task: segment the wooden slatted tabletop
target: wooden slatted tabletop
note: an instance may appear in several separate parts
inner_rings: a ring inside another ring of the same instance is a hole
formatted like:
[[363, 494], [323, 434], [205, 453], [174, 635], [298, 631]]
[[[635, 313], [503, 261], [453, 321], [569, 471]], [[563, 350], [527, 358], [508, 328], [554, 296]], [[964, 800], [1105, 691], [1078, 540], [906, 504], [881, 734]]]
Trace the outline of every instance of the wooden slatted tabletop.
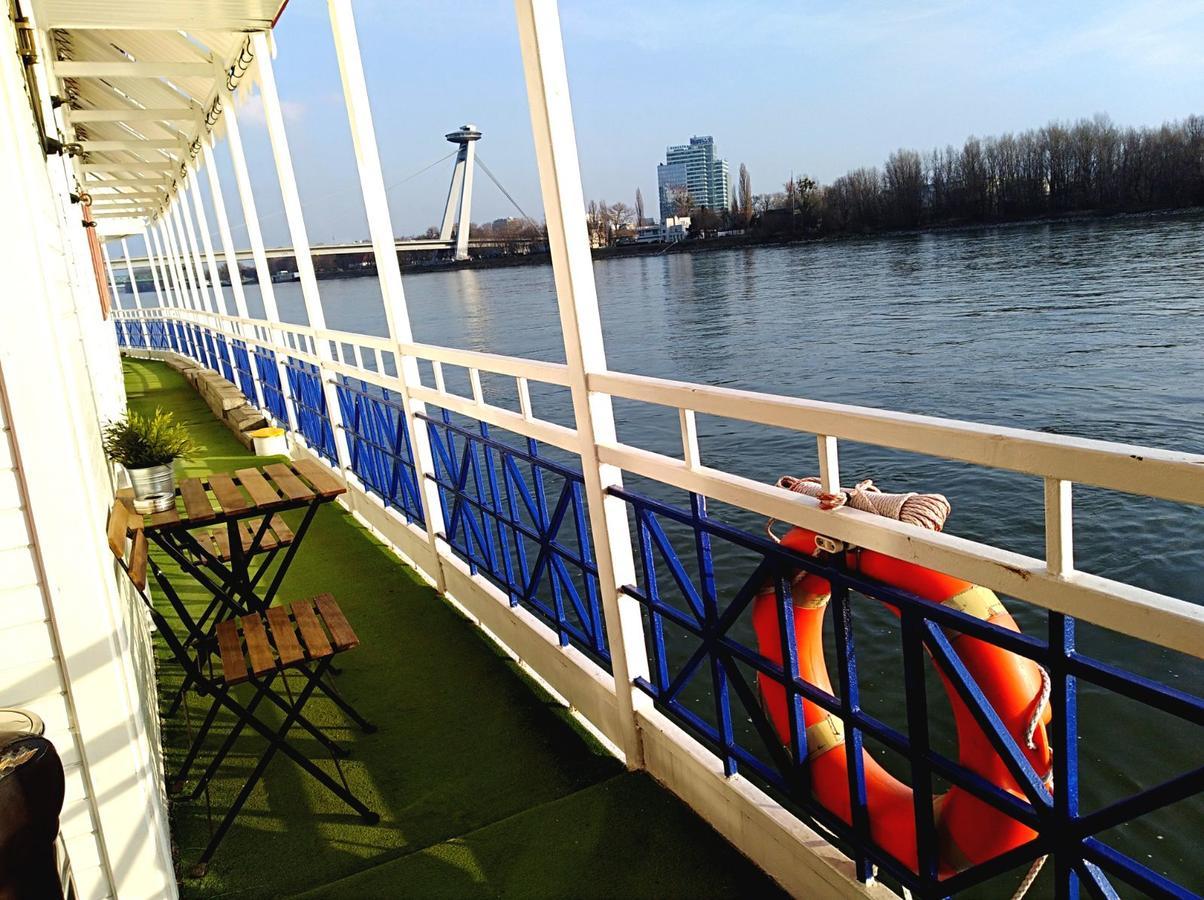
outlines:
[[276, 463], [260, 467], [238, 469], [232, 473], [219, 473], [198, 478], [181, 478], [177, 490], [177, 503], [174, 509], [145, 516], [144, 527], [149, 531], [187, 529], [202, 525], [213, 525], [247, 516], [303, 506], [315, 500], [329, 501], [346, 490], [335, 475], [319, 463], [311, 460], [298, 460], [286, 464]]

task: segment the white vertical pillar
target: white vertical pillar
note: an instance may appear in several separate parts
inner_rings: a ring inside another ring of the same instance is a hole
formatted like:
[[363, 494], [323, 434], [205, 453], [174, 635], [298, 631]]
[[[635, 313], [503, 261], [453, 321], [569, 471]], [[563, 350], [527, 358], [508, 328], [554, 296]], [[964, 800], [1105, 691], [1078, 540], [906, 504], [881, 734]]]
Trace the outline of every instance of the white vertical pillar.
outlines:
[[554, 0], [516, 0], [515, 5], [536, 151], [576, 425], [582, 448], [581, 460], [616, 689], [624, 733], [622, 745], [629, 768], [642, 768], [643, 756], [635, 710], [650, 708], [650, 699], [633, 686], [634, 678], [649, 675], [640, 608], [635, 600], [623, 594], [620, 587], [636, 581], [626, 503], [608, 493], [609, 487], [621, 485], [621, 471], [598, 461], [597, 443], [616, 440], [611, 397], [588, 389], [588, 375], [607, 370], [585, 215], [585, 209], [557, 8]]
[[[195, 167], [190, 162], [187, 166], [187, 181], [191, 191], [191, 206], [196, 218], [196, 225], [200, 235], [200, 240], [208, 270], [214, 317], [213, 326], [215, 330], [224, 336], [223, 347], [227, 365], [232, 374], [232, 378], [237, 378], [233, 373], [235, 369], [232, 340], [236, 335], [229, 322], [223, 317], [229, 314], [213, 249], [209, 227]], [[189, 223], [190, 237], [193, 237], [191, 217]]]
[[471, 203], [473, 184], [475, 153], [475, 141], [469, 141], [466, 145], [466, 149], [463, 182], [459, 206], [456, 243], [454, 259], [463, 260], [468, 258], [468, 244], [470, 232]]
[[200, 235], [200, 243], [209, 277], [209, 285], [213, 295], [214, 311], [221, 315], [228, 315], [229, 311], [220, 280], [216, 257], [214, 253], [208, 220], [200, 190], [199, 180], [195, 176], [195, 169], [190, 165], [188, 169], [188, 179], [191, 195], [191, 206], [196, 218], [197, 229]]
[[1046, 552], [1047, 569], [1050, 574], [1060, 577], [1069, 576], [1074, 570], [1072, 501], [1072, 482], [1051, 478], [1046, 478], [1044, 482]]
[[[229, 91], [222, 91], [221, 99], [227, 130], [227, 136], [237, 186], [267, 321], [274, 324], [279, 323], [280, 319], [248, 171], [233, 96]], [[272, 328], [268, 333], [275, 350], [278, 377], [288, 420], [286, 424], [291, 431], [297, 432], [297, 416], [289, 397], [286, 369], [281, 359], [282, 354], [288, 352], [279, 329]]]
[[165, 305], [165, 300], [163, 290], [160, 283], [155, 257], [151, 245], [151, 240], [148, 228], [144, 224], [141, 234], [144, 244], [149, 268], [151, 273], [157, 304], [162, 309]]
[[121, 244], [127, 273], [130, 281], [135, 307], [138, 311], [138, 327], [142, 331], [145, 344], [149, 350], [149, 334], [142, 311], [143, 307], [135, 273], [132, 265], [126, 238], [121, 238]]
[[[327, 327], [319, 293], [307, 234], [271, 60], [271, 47], [268, 33], [256, 31], [251, 39], [259, 76], [259, 84], [269, 139], [272, 149], [286, 217], [310, 327], [322, 332]], [[338, 466], [346, 474], [350, 458], [336, 389], [326, 365], [332, 358], [329, 341], [317, 336], [314, 349], [319, 360], [319, 377], [333, 434]]]
[[216, 308], [210, 293], [210, 286], [206, 278], [191, 215], [187, 187], [188, 178], [179, 184], [177, 191], [178, 205], [178, 214], [185, 240], [184, 253], [191, 266], [190, 272], [196, 284], [202, 311], [215, 312]]
[[[228, 273], [237, 316], [244, 320], [250, 318], [247, 306], [242, 280], [217, 167], [212, 157], [213, 139], [211, 134], [208, 142], [202, 142], [201, 157], [209, 182], [211, 196]], [[251, 359], [250, 371], [253, 379], [256, 405], [263, 409], [263, 396], [258, 368]], [[243, 336], [243, 323], [238, 323], [232, 330], [232, 336]], [[204, 211], [198, 193], [198, 208]], [[253, 354], [255, 348], [248, 345], [248, 353]], [[203, 230], [208, 234], [208, 226], [204, 223]], [[215, 281], [220, 282], [215, 274]]]
[[[156, 222], [145, 232], [148, 236], [147, 241], [148, 253], [152, 261], [152, 272], [156, 272], [156, 286], [163, 288], [160, 297], [160, 305], [162, 312], [162, 320], [165, 331], [172, 327], [172, 320], [176, 317], [168, 311], [177, 306], [171, 284], [167, 263], [163, 254], [159, 235], [161, 218]], [[171, 346], [170, 334], [165, 334], [169, 350]]]
[[198, 362], [201, 358], [198, 353], [189, 324], [189, 317], [185, 315], [190, 305], [176, 251], [171, 224], [171, 207], [168, 206], [160, 220], [159, 232], [164, 254], [172, 281], [177, 310], [176, 320], [182, 328], [183, 338], [189, 356]]
[[[413, 338], [401, 276], [383, 176], [360, 54], [351, 0], [328, 0], [328, 7], [346, 106], [390, 338], [399, 344], [410, 343]], [[425, 404], [410, 398], [407, 387], [421, 383], [417, 360], [404, 354], [399, 345], [396, 354], [398, 376], [404, 386], [401, 396], [405, 425], [410, 436], [419, 483], [428, 540], [437, 561], [439, 557], [436, 536], [443, 531], [442, 509], [434, 480], [434, 466], [427, 423], [416, 416], [425, 412]], [[445, 589], [443, 569], [439, 565], [432, 575], [440, 591]]]
[[173, 280], [178, 310], [177, 321], [182, 328], [188, 356], [199, 362], [203, 359], [196, 344], [191, 326], [191, 317], [185, 314], [193, 307], [185, 275], [180, 265], [173, 229], [173, 207], [170, 202], [163, 215], [160, 233]]
[[199, 287], [195, 282], [193, 275], [189, 270], [186, 245], [180, 219], [180, 207], [177, 193], [168, 209], [167, 221], [170, 248], [191, 309], [197, 312], [203, 308], [199, 293]]
[[107, 244], [102, 244], [101, 248], [111, 292], [112, 298], [112, 305], [114, 309], [120, 309], [120, 302], [118, 298], [116, 284], [112, 264], [109, 255]]
[[231, 292], [234, 299], [235, 315], [245, 319], [249, 317], [241, 276], [218, 172], [212, 157], [213, 143], [202, 146], [201, 157], [209, 182], [212, 201], [224, 258], [231, 283]]
[[445, 209], [440, 231], [440, 240], [447, 241], [451, 240], [452, 230], [463, 185], [464, 169], [466, 160], [465, 147], [461, 147], [457, 154]]

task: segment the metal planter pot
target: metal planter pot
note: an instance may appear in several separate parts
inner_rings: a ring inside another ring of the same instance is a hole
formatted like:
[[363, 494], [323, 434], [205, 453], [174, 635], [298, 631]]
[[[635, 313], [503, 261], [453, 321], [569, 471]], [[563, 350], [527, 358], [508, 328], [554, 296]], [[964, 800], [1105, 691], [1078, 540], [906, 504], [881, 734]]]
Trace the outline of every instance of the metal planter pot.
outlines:
[[131, 482], [135, 498], [139, 499], [147, 497], [153, 494], [174, 493], [175, 488], [174, 479], [174, 466], [169, 464], [140, 469], [127, 469]]

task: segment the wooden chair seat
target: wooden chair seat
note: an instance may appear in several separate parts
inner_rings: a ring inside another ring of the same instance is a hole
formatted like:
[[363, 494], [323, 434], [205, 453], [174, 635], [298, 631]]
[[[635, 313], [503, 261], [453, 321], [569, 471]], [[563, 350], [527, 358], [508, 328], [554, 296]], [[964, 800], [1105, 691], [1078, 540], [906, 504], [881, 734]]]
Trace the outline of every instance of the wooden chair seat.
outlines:
[[[293, 532], [279, 515], [270, 518], [269, 525], [256, 548], [256, 553], [266, 552], [285, 547], [292, 543], [295, 537]], [[200, 531], [195, 537], [204, 549], [225, 563], [231, 559], [229, 533], [225, 525]], [[263, 517], [251, 519], [244, 519], [237, 524], [244, 554], [249, 552], [263, 522]]]
[[295, 601], [287, 606], [271, 607], [262, 614], [250, 614], [218, 623], [216, 631], [224, 681], [232, 685], [247, 681], [252, 675], [261, 677], [281, 669], [323, 659], [356, 647], [359, 641], [338, 604], [330, 594], [323, 594], [312, 598]]

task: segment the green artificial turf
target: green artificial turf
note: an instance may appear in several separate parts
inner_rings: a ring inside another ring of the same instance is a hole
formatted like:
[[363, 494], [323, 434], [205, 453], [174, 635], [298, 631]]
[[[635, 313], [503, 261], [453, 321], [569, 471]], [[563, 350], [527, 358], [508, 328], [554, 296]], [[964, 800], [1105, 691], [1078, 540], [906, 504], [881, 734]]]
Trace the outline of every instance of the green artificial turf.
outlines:
[[[322, 506], [279, 594], [283, 601], [329, 591], [335, 595], [362, 642], [339, 659], [338, 688], [380, 731], [362, 735], [324, 698], [310, 700], [305, 714], [353, 753], [340, 766], [353, 791], [382, 817], [370, 827], [290, 760], [277, 755], [219, 849], [204, 879], [182, 879], [184, 897], [275, 897], [307, 892], [313, 897], [606, 896], [758, 896], [779, 893], [773, 883], [690, 811], [646, 776], [631, 775], [461, 616], [339, 506]], [[188, 426], [199, 448], [195, 458], [178, 464], [181, 475], [233, 470], [253, 460], [178, 373], [158, 362], [124, 361], [130, 408], [167, 408]], [[261, 737], [243, 733], [205, 798], [172, 802], [172, 825], [180, 872], [186, 874], [208, 841], [211, 814], [216, 824], [266, 747]], [[167, 770], [174, 772], [209, 701], [192, 693], [187, 708], [162, 725]], [[328, 753], [308, 735], [293, 731], [291, 742], [334, 775]], [[179, 670], [159, 646], [161, 704], [179, 683]], [[233, 718], [222, 715], [209, 742], [212, 747], [229, 728]], [[195, 588], [184, 595], [199, 609], [206, 598]], [[188, 584], [164, 564], [174, 584]]]

